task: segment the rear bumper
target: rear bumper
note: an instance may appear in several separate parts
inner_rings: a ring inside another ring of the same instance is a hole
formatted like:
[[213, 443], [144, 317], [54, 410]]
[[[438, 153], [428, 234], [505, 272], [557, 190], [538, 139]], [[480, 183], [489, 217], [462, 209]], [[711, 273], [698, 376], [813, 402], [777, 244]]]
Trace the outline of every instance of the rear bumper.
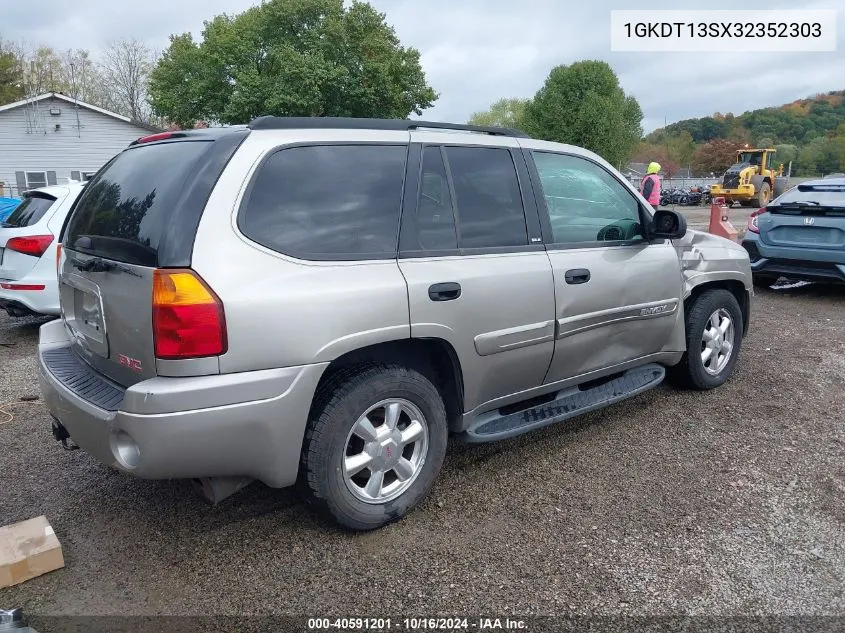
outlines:
[[798, 280], [815, 281], [845, 282], [845, 253], [830, 250], [773, 246], [763, 243], [755, 233], [747, 232], [741, 244], [748, 251], [751, 263], [752, 273], [776, 275], [780, 275]]
[[[152, 479], [219, 477], [230, 476], [256, 478], [273, 487], [289, 486], [296, 481], [302, 443], [313, 396], [326, 364], [195, 378], [156, 378], [133, 385], [107, 409], [92, 403], [90, 379], [75, 382], [66, 362], [59, 372], [44, 359], [45, 351], [67, 349], [69, 345], [61, 320], [42, 325], [38, 353], [39, 383], [47, 409], [68, 431], [72, 440], [99, 461], [135, 476]], [[91, 369], [77, 358], [82, 372]], [[101, 377], [105, 389], [110, 385]]]
[[[0, 308], [9, 311], [12, 316], [23, 316], [27, 314], [60, 315], [58, 295], [57, 279], [43, 279], [33, 276], [17, 280], [0, 279], [0, 283], [7, 284], [36, 286], [43, 285], [43, 290], [23, 290], [0, 288]], [[11, 314], [14, 312], [21, 312], [24, 314]]]

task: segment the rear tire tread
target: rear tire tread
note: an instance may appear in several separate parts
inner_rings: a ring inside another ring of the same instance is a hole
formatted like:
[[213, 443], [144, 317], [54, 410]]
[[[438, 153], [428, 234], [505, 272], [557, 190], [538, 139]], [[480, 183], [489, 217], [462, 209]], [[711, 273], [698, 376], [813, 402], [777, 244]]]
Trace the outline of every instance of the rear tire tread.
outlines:
[[[301, 484], [311, 505], [323, 515], [350, 529], [361, 531], [375, 529], [399, 519], [425, 498], [434, 482], [444, 459], [448, 434], [447, 416], [442, 397], [430, 380], [415, 370], [394, 364], [371, 362], [342, 369], [330, 377], [318, 390], [305, 436], [301, 456]], [[360, 399], [366, 391], [373, 391], [367, 398], [374, 404], [392, 390], [415, 395], [428, 424], [429, 434], [429, 449], [423, 469], [412, 486], [398, 498], [384, 504], [369, 505], [332, 494], [332, 477], [339, 474], [325, 471], [326, 453], [341, 432], [345, 439], [354, 421], [364, 411], [357, 411], [358, 406], [350, 402], [350, 398]], [[382, 394], [379, 384], [389, 383]]]

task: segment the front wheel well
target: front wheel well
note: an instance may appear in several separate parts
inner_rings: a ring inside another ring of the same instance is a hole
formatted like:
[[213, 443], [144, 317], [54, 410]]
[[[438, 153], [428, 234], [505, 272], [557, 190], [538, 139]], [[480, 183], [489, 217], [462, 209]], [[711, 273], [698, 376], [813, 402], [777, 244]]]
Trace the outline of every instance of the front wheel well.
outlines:
[[457, 428], [463, 412], [463, 380], [461, 366], [456, 352], [451, 344], [444, 339], [405, 339], [376, 344], [352, 351], [333, 360], [323, 373], [316, 391], [320, 392], [322, 386], [340, 371], [359, 365], [364, 366], [372, 362], [398, 365], [416, 370], [429, 379], [439, 391], [444, 401], [450, 428]]
[[736, 298], [742, 312], [743, 324], [743, 337], [745, 337], [749, 330], [750, 314], [750, 296], [743, 283], [737, 280], [719, 280], [701, 284], [694, 287], [691, 293], [684, 301], [685, 312], [688, 312], [691, 307], [699, 296], [708, 290], [715, 289], [723, 289], [729, 291]]

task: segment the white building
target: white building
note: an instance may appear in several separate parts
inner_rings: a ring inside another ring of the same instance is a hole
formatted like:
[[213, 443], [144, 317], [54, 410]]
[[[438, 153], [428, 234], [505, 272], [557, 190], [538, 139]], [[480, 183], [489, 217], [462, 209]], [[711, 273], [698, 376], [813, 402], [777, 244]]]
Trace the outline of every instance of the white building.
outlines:
[[0, 183], [4, 188], [4, 195], [19, 196], [22, 191], [42, 186], [86, 179], [135, 139], [161, 130], [133, 121], [129, 118], [71, 98], [60, 93], [46, 93], [36, 97], [0, 106]]

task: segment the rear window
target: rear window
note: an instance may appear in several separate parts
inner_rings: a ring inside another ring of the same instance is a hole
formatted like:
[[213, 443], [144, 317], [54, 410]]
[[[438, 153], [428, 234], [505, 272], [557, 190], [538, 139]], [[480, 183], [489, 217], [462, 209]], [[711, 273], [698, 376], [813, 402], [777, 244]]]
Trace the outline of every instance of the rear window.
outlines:
[[183, 185], [197, 160], [210, 144], [205, 141], [180, 141], [139, 146], [123, 151], [107, 167], [88, 183], [69, 222], [64, 242], [68, 248], [81, 252], [123, 262], [153, 267], [158, 265], [158, 248], [179, 201]]
[[399, 219], [407, 146], [379, 145], [328, 145], [287, 148], [272, 154], [259, 169], [239, 214], [239, 228], [247, 237], [272, 250], [305, 259], [329, 260], [381, 259], [396, 256]]
[[774, 202], [772, 206], [776, 206], [784, 204], [794, 205], [796, 204], [807, 203], [811, 206], [827, 206], [832, 207], [845, 208], [845, 185], [835, 184], [820, 184], [818, 185], [800, 185], [791, 189], [783, 194]]
[[47, 211], [53, 204], [56, 200], [56, 198], [47, 194], [39, 193], [27, 194], [27, 195], [11, 214], [2, 224], [4, 227], [27, 227], [35, 224], [42, 219]]

